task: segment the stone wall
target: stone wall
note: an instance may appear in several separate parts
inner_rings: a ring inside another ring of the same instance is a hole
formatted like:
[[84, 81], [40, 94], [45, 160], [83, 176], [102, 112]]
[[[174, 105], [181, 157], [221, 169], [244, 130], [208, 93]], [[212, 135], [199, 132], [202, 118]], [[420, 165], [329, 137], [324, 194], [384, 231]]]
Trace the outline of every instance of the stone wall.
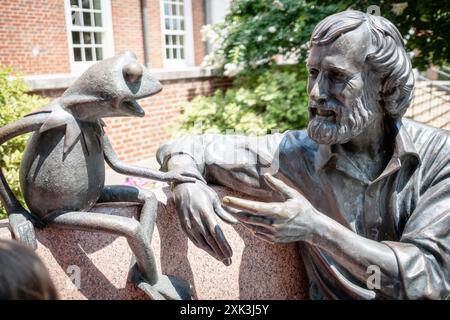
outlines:
[[[193, 245], [182, 231], [167, 188], [163, 188], [159, 185], [154, 191], [160, 201], [157, 222], [152, 243], [159, 269], [162, 273], [182, 277], [192, 285], [195, 299], [307, 299], [307, 282], [305, 278], [303, 265], [295, 244], [273, 244], [260, 240], [241, 225], [232, 226], [222, 223], [224, 233], [234, 252], [232, 264], [227, 267]], [[124, 238], [103, 234], [96, 234], [82, 231], [64, 230], [49, 227], [37, 232], [39, 244], [37, 252], [48, 268], [62, 299], [148, 299], [145, 295], [126, 281], [131, 257], [131, 253]], [[105, 213], [111, 213], [136, 217], [137, 207], [133, 206], [123, 210], [119, 210], [106, 207], [96, 210]], [[10, 238], [7, 221], [0, 222], [0, 238]], [[74, 277], [73, 269], [80, 269], [80, 290], [71, 281]], [[221, 188], [216, 188], [221, 199], [226, 194], [237, 195]]]

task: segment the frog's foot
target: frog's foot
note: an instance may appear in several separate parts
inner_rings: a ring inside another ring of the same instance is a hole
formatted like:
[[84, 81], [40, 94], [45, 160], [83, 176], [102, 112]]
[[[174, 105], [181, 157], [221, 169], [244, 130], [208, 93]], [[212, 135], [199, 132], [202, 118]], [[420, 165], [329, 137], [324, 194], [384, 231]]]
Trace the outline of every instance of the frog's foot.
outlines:
[[140, 289], [146, 293], [152, 300], [192, 300], [192, 293], [191, 287], [189, 283], [180, 278], [172, 276], [163, 275], [159, 275], [158, 280], [155, 284], [151, 285], [143, 278], [135, 267], [130, 270], [130, 275], [129, 280], [133, 283]]

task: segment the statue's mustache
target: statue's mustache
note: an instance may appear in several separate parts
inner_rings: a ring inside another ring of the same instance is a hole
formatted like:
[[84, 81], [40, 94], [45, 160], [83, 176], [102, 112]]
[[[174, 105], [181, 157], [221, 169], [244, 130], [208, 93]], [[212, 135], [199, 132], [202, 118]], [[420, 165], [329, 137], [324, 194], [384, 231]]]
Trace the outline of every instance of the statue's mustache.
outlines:
[[309, 108], [314, 108], [330, 110], [337, 112], [340, 112], [343, 107], [345, 107], [340, 103], [336, 101], [330, 100], [326, 100], [325, 102], [321, 102], [313, 101], [311, 100], [309, 104]]

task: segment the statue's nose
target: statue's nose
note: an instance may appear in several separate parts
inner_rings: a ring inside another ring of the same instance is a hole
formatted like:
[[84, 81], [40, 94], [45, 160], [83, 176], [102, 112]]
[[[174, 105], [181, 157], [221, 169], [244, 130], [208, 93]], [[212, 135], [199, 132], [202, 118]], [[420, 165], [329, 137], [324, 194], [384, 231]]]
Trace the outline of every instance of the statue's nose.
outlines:
[[139, 63], [135, 62], [131, 62], [129, 63], [123, 67], [123, 73], [124, 77], [127, 82], [132, 84], [138, 82], [142, 77], [143, 73], [143, 69], [141, 65]]

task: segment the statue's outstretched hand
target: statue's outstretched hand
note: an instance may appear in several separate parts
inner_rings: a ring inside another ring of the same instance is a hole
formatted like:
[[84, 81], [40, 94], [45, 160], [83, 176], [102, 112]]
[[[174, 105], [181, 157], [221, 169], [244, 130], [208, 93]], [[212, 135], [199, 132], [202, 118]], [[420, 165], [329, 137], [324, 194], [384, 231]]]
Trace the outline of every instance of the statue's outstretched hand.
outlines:
[[34, 250], [37, 249], [37, 244], [35, 232], [34, 230], [33, 219], [29, 213], [24, 210], [18, 210], [9, 214], [9, 222], [11, 231], [14, 238], [18, 241]]
[[217, 216], [229, 223], [237, 223], [237, 220], [224, 210], [216, 193], [203, 182], [198, 181], [195, 183], [185, 183], [177, 185], [173, 191], [175, 204], [179, 215], [181, 226], [189, 238], [197, 247], [201, 248], [217, 259], [221, 261], [226, 265], [231, 264], [232, 250], [224, 235], [222, 230], [218, 222]]
[[286, 243], [300, 241], [312, 241], [315, 228], [320, 224], [318, 219], [321, 213], [316, 210], [306, 198], [297, 191], [287, 185], [282, 181], [268, 174], [263, 176], [269, 187], [283, 195], [285, 202], [270, 202], [270, 203], [248, 200], [232, 197], [224, 197], [223, 202], [227, 211], [232, 213], [243, 225], [255, 233], [255, 235], [267, 241], [272, 242]]

